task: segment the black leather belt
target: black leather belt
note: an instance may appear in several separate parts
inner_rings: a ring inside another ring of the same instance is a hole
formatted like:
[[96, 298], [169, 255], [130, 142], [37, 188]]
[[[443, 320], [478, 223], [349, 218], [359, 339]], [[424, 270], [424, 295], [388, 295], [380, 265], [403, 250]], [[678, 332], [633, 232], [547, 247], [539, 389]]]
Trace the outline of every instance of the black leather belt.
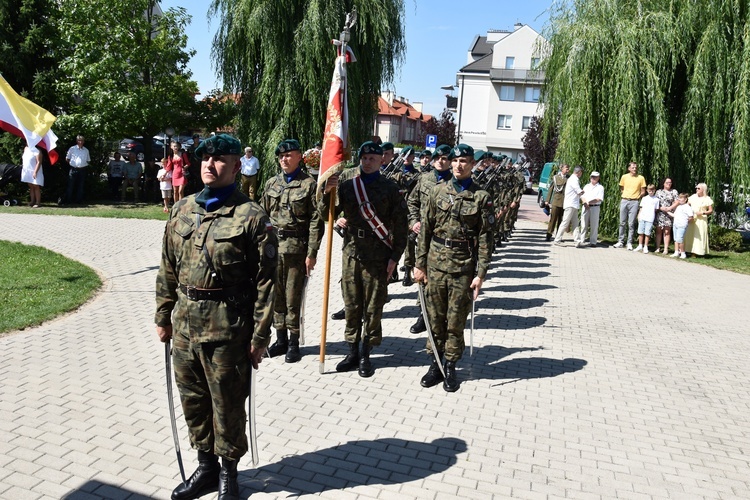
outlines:
[[178, 289], [185, 294], [188, 299], [192, 301], [206, 300], [222, 301], [225, 297], [225, 288], [211, 289], [205, 289], [197, 288], [193, 286], [180, 284]]
[[600, 206], [600, 204], [589, 204], [589, 207], [593, 207]]
[[432, 240], [443, 245], [447, 248], [456, 249], [469, 249], [471, 242], [467, 240], [445, 239], [435, 236], [433, 236]]
[[277, 229], [277, 233], [280, 238], [297, 237], [303, 237], [308, 235], [305, 231], [298, 229]]
[[637, 201], [641, 198], [622, 198], [623, 200], [630, 201]]
[[373, 238], [377, 239], [377, 237], [371, 230], [359, 228], [354, 228], [347, 226], [347, 229], [350, 234], [355, 237], [361, 239]]

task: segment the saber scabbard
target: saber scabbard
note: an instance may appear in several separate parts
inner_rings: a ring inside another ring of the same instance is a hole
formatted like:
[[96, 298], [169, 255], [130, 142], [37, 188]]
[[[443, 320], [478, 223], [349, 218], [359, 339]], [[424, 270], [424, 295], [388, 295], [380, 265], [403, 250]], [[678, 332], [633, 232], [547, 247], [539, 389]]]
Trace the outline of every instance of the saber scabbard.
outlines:
[[256, 426], [255, 403], [255, 389], [257, 380], [256, 371], [250, 363], [249, 370], [250, 372], [248, 378], [249, 382], [248, 393], [248, 439], [250, 447], [251, 457], [252, 463], [254, 467], [257, 467], [259, 460], [257, 441]]
[[165, 356], [166, 378], [168, 405], [175, 451], [180, 472], [181, 477], [184, 485], [186, 482], [186, 478], [180, 449], [178, 436], [173, 395], [172, 380], [171, 346], [171, 340], [167, 340], [165, 343]]
[[426, 303], [424, 295], [424, 286], [422, 283], [418, 283], [418, 294], [422, 311], [423, 319], [424, 319], [428, 337], [434, 358], [444, 378], [446, 377], [445, 371], [440, 358], [429, 320], [426, 307]]

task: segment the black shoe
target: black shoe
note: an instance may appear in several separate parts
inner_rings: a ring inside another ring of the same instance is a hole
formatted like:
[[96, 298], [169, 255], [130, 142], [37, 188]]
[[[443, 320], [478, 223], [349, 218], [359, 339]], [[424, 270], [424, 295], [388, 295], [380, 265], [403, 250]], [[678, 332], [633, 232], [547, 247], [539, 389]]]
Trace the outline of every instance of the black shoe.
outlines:
[[288, 346], [288, 334], [287, 330], [277, 330], [277, 340], [271, 346], [268, 351], [270, 357], [274, 357], [279, 356], [287, 352]]
[[455, 392], [459, 389], [459, 384], [456, 378], [456, 367], [455, 362], [451, 361], [446, 361], [444, 365], [445, 373], [446, 373], [445, 378], [443, 382], [443, 387], [446, 392]]
[[552, 236], [551, 234], [547, 234], [545, 240], [545, 241], [550, 242], [552, 240]]
[[295, 363], [301, 360], [301, 356], [299, 346], [299, 334], [291, 334], [290, 336], [288, 348], [286, 352], [285, 359], [285, 363]]
[[426, 331], [426, 326], [423, 315], [421, 313], [419, 317], [417, 320], [410, 328], [410, 333], [415, 334], [421, 333]]
[[369, 355], [372, 349], [372, 347], [364, 343], [359, 362], [358, 374], [362, 377], [365, 378], [371, 377], [374, 373], [374, 369], [369, 358]]
[[336, 366], [336, 372], [345, 372], [350, 371], [358, 367], [359, 361], [359, 351], [357, 343], [349, 343], [348, 345], [350, 350], [349, 354]]
[[345, 308], [342, 308], [342, 309], [332, 314], [331, 317], [332, 320], [341, 320], [345, 319]]
[[[438, 384], [444, 380], [444, 377], [441, 371], [437, 361], [433, 358], [432, 362], [427, 372], [420, 381], [420, 385], [425, 388], [429, 388], [434, 386]], [[440, 357], [442, 360], [442, 353]]]
[[413, 278], [412, 280], [411, 273], [412, 269], [409, 265], [408, 267], [407, 265], [404, 277], [402, 283], [403, 286], [406, 287], [412, 286], [414, 283]]
[[222, 465], [219, 476], [218, 493], [218, 500], [239, 500], [239, 487], [237, 479], [237, 461], [224, 458], [222, 458]]
[[174, 489], [171, 496], [172, 500], [186, 500], [198, 498], [208, 493], [216, 492], [218, 488], [219, 484], [220, 469], [217, 456], [212, 453], [198, 451], [198, 457], [199, 465], [193, 474], [189, 477], [185, 483], [182, 483]]

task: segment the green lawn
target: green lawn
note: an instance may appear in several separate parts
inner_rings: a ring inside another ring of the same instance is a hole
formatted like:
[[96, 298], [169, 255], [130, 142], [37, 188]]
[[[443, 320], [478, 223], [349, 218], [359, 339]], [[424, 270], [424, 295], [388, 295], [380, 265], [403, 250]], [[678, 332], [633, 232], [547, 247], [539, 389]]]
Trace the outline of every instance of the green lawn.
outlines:
[[0, 272], [0, 334], [36, 325], [76, 308], [90, 299], [100, 287], [102, 283], [96, 272], [87, 266], [46, 249], [13, 242], [0, 241], [0, 253], [3, 261]]
[[40, 208], [35, 209], [27, 206], [4, 207], [0, 204], [0, 214], [9, 213], [84, 216], [89, 217], [120, 218], [167, 220], [168, 215], [162, 211], [163, 206], [155, 203], [122, 203], [94, 204], [82, 206], [63, 206], [59, 207], [55, 204], [47, 204], [43, 203]]

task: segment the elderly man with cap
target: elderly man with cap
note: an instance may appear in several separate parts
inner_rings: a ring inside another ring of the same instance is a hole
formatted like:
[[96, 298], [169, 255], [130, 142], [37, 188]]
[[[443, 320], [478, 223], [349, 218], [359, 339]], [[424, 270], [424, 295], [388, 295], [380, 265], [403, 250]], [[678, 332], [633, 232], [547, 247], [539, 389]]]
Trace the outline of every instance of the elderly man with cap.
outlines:
[[[408, 209], [409, 238], [414, 240], [419, 238], [418, 237], [429, 197], [432, 190], [437, 184], [450, 181], [452, 177], [450, 156], [451, 152], [451, 147], [447, 145], [443, 144], [436, 148], [433, 157], [434, 170], [422, 173], [419, 178], [417, 184], [412, 191], [407, 201]], [[426, 331], [426, 327], [423, 315], [421, 312], [415, 324], [410, 327], [410, 332], [415, 334]]]
[[[398, 184], [400, 192], [404, 199], [407, 200], [410, 194], [414, 189], [421, 174], [421, 171], [417, 169], [413, 163], [414, 157], [414, 150], [411, 146], [407, 146], [402, 152], [405, 156], [405, 161], [401, 170], [393, 175], [392, 179]], [[416, 234], [415, 236], [408, 239], [404, 259], [404, 277], [401, 285], [407, 287], [413, 285], [411, 273], [414, 266], [416, 243]]]
[[[452, 149], [452, 166], [453, 180], [436, 184], [429, 197], [421, 225], [414, 276], [416, 280], [426, 284], [426, 305], [429, 323], [438, 353], [434, 356], [431, 343], [427, 342], [427, 349], [432, 359], [432, 364], [419, 383], [424, 387], [431, 387], [443, 381], [443, 389], [448, 392], [455, 392], [459, 387], [456, 375], [456, 363], [461, 359], [465, 346], [463, 330], [472, 305], [472, 300], [476, 300], [488, 270], [491, 259], [493, 238], [491, 229], [494, 222], [494, 206], [489, 194], [472, 181], [471, 175], [474, 164], [474, 151], [469, 145], [460, 144]], [[437, 359], [444, 359], [445, 379], [442, 374]]]
[[[584, 193], [580, 186], [580, 179], [583, 174], [583, 170], [581, 166], [575, 166], [571, 177], [567, 180], [564, 194], [563, 215], [563, 220], [559, 227], [553, 243], [561, 246], [563, 236], [568, 227], [572, 230], [578, 226], [578, 213], [580, 205], [580, 196]], [[574, 233], [574, 241], [576, 235]]]
[[279, 254], [274, 307], [274, 325], [278, 338], [268, 351], [272, 357], [284, 354], [286, 363], [293, 363], [302, 359], [299, 348], [300, 336], [300, 312], [304, 289], [305, 276], [309, 276], [314, 267], [325, 224], [318, 214], [316, 196], [317, 184], [301, 167], [302, 155], [299, 141], [288, 139], [279, 143], [275, 151], [282, 172], [267, 181], [260, 204], [267, 213], [276, 229], [279, 242]]
[[241, 159], [241, 178], [240, 191], [254, 201], [256, 199], [257, 175], [259, 171], [259, 161], [253, 154], [253, 148], [248, 146], [244, 150], [245, 154]]
[[[372, 348], [382, 343], [382, 310], [386, 299], [388, 278], [394, 270], [406, 246], [407, 206], [395, 183], [381, 176], [382, 148], [369, 140], [360, 146], [359, 153], [360, 162], [358, 175], [347, 176], [339, 182], [338, 176], [333, 176], [328, 179], [325, 186], [326, 193], [338, 185], [337, 213], [344, 213], [336, 223], [346, 230], [342, 255], [342, 291], [346, 313], [345, 337], [350, 353], [335, 367], [340, 373], [357, 368], [360, 376], [369, 377], [375, 373], [369, 356]], [[323, 196], [318, 206], [321, 217], [328, 212], [330, 196]], [[358, 346], [361, 340], [362, 344], [361, 353]]]
[[263, 209], [236, 189], [235, 178], [240, 169], [241, 144], [236, 138], [221, 133], [204, 141], [195, 152], [202, 157], [201, 176], [205, 187], [199, 194], [186, 197], [175, 204], [165, 228], [160, 268], [156, 280], [156, 328], [160, 341], [173, 341], [172, 356], [176, 380], [192, 447], [198, 451], [198, 467], [188, 480], [175, 488], [171, 498], [175, 500], [193, 499], [218, 489], [220, 500], [238, 499], [237, 462], [247, 451], [245, 400], [248, 396], [249, 369], [258, 367], [270, 339], [277, 256], [277, 240], [270, 221]]
[[[594, 246], [597, 244], [600, 209], [601, 204], [604, 198], [604, 187], [599, 183], [600, 177], [599, 172], [593, 171], [590, 175], [590, 182], [583, 187], [583, 194], [581, 197], [581, 202], [584, 206], [582, 211], [580, 228], [576, 245], [577, 247], [584, 246]], [[586, 234], [590, 229], [590, 238], [588, 242], [586, 240]]]

